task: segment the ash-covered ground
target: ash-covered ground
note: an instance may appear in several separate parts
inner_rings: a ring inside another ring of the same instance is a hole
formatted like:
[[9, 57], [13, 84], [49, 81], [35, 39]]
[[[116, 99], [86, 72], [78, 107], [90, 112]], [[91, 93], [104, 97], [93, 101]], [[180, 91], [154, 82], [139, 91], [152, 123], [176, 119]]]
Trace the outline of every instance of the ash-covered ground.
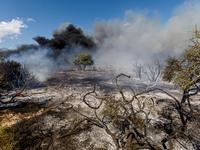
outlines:
[[[135, 94], [149, 89], [153, 87], [162, 89], [167, 91], [178, 98], [181, 97], [180, 91], [172, 84], [161, 82], [154, 82], [142, 81], [131, 76], [128, 78], [124, 76], [120, 76], [116, 78], [120, 73], [112, 71], [99, 70], [93, 71], [78, 71], [72, 70], [64, 72], [59, 72], [54, 74], [50, 74], [47, 80], [40, 87], [32, 89], [26, 89], [21, 93], [15, 97], [13, 103], [9, 105], [6, 109], [2, 109], [0, 113], [0, 127], [14, 125], [15, 129], [14, 132], [16, 140], [16, 144], [19, 149], [38, 149], [67, 150], [65, 149], [74, 150], [105, 150], [103, 149], [112, 150], [117, 149], [111, 135], [107, 133], [105, 129], [100, 127], [88, 118], [95, 118], [95, 110], [90, 108], [83, 100], [87, 93], [93, 91], [95, 86], [95, 96], [88, 96], [87, 101], [90, 104], [95, 107], [99, 105], [99, 99], [109, 98], [113, 100], [119, 101], [123, 98], [120, 92], [120, 87], [131, 87]], [[161, 116], [163, 109], [169, 106], [172, 109], [173, 104], [169, 96], [162, 92], [152, 91], [139, 95], [138, 99], [141, 99], [141, 104], [148, 100], [147, 105], [143, 105], [144, 111], [148, 112], [152, 105], [150, 104], [149, 99], [154, 101], [152, 112], [149, 115], [149, 119], [154, 120], [152, 123], [164, 121]], [[174, 140], [174, 149], [185, 149], [185, 147], [192, 149], [198, 149], [197, 144], [195, 145], [180, 138], [178, 142]], [[150, 131], [148, 136], [155, 141], [160, 142], [162, 138], [166, 137], [166, 133], [160, 129], [155, 128]], [[198, 112], [200, 105], [198, 101], [200, 95], [196, 95], [191, 101], [195, 113]], [[130, 101], [133, 97], [133, 92], [125, 88], [123, 93], [127, 101]], [[194, 121], [194, 125], [189, 124], [189, 129], [196, 128], [195, 132], [200, 134], [200, 124]], [[137, 101], [131, 102], [135, 110], [139, 110]], [[3, 101], [5, 101], [10, 98], [8, 94]], [[1, 107], [6, 108], [6, 104], [1, 103]], [[113, 127], [108, 125], [111, 131], [115, 129]], [[98, 113], [101, 114], [103, 108], [100, 108]], [[198, 139], [198, 135], [193, 133]], [[184, 146], [180, 143], [187, 144]], [[10, 92], [10, 97], [13, 95]]]

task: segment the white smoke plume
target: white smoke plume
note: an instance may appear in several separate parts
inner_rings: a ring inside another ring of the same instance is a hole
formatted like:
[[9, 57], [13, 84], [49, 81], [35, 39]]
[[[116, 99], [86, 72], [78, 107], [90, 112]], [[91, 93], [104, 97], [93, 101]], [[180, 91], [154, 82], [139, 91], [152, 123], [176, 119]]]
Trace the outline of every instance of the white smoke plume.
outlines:
[[[186, 1], [181, 5], [175, 9], [173, 14], [165, 23], [161, 23], [157, 15], [149, 17], [148, 13], [128, 11], [125, 14], [124, 19], [101, 21], [95, 23], [93, 38], [97, 46], [96, 51], [87, 51], [87, 48], [76, 46], [69, 49], [61, 49], [59, 57], [55, 59], [49, 56], [52, 50], [51, 48], [42, 49], [40, 46], [38, 50], [29, 50], [22, 53], [11, 55], [9, 58], [25, 64], [37, 77], [40, 81], [44, 81], [50, 74], [62, 69], [66, 70], [72, 66], [74, 56], [81, 52], [88, 52], [92, 53], [94, 60], [96, 66], [105, 67], [113, 66], [113, 67], [122, 71], [132, 71], [133, 67], [133, 62], [138, 61], [136, 62], [148, 63], [152, 62], [156, 59], [163, 61], [169, 56], [178, 56], [184, 52], [184, 50], [187, 46], [193, 30], [195, 26], [200, 27], [200, 1], [196, 0], [189, 0], [191, 1]], [[69, 23], [63, 24], [54, 33], [65, 35], [65, 30]], [[59, 41], [62, 36], [58, 36], [54, 41], [55, 42]], [[73, 35], [72, 33], [72, 39], [75, 39]], [[52, 40], [47, 40], [48, 42], [52, 42]], [[79, 31], [74, 29], [73, 31]], [[76, 36], [78, 39], [80, 36]]]
[[44, 50], [29, 50], [25, 52], [17, 54], [15, 54], [9, 57], [8, 60], [14, 60], [22, 64], [26, 64], [25, 65], [33, 75], [35, 75], [38, 80], [41, 81], [45, 81], [47, 77], [51, 74], [53, 70], [57, 70], [55, 68], [56, 66], [54, 61], [51, 61], [51, 59], [47, 57], [48, 51], [50, 50], [46, 49], [42, 49]]
[[24, 52], [24, 51], [19, 53], [13, 54], [6, 59], [8, 60], [14, 60], [20, 63], [25, 65], [31, 73], [41, 82], [45, 81], [46, 79], [54, 74], [59, 71], [65, 71], [71, 69], [73, 66], [74, 68], [73, 62], [73, 58], [77, 55], [82, 52], [89, 52], [80, 47], [75, 47], [70, 50], [70, 51], [73, 51], [69, 53], [69, 49], [62, 49], [62, 51], [60, 55], [55, 59], [55, 58], [49, 56], [51, 53], [52, 49], [40, 49], [42, 48], [36, 49], [30, 49]]
[[142, 13], [136, 13], [132, 11], [127, 11], [123, 20], [113, 20], [98, 22], [96, 22], [95, 27], [95, 37], [98, 42], [100, 48], [95, 56], [95, 60], [100, 63], [104, 65], [112, 65], [115, 67], [131, 70], [133, 61], [138, 61], [146, 63], [152, 62], [155, 59], [165, 60], [169, 55], [171, 56], [177, 56], [181, 54], [187, 46], [193, 30], [195, 26], [200, 27], [200, 1], [192, 1], [186, 1], [181, 5], [174, 10], [174, 14], [164, 23], [160, 23], [159, 18], [155, 16], [156, 17], [149, 17], [148, 14]]

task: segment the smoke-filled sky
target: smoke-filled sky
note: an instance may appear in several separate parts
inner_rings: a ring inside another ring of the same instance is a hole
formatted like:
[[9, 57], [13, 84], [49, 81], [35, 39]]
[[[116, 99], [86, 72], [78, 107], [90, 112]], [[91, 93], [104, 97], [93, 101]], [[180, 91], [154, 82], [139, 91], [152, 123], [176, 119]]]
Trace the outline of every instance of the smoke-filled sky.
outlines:
[[[22, 44], [32, 44], [36, 43], [32, 38], [38, 36], [39, 45], [37, 50], [32, 49], [10, 56], [10, 58], [26, 64], [28, 62], [30, 67], [34, 73], [43, 72], [37, 76], [44, 80], [48, 74], [56, 69], [62, 69], [67, 59], [68, 64], [73, 63], [71, 61], [76, 54], [82, 51], [90, 51], [95, 59], [95, 66], [106, 65], [131, 70], [134, 61], [138, 61], [146, 64], [151, 62], [156, 59], [160, 60], [164, 60], [169, 56], [176, 56], [181, 55], [184, 50], [187, 46], [193, 30], [196, 26], [200, 29], [200, 0], [60, 0], [56, 1], [38, 0], [0, 0], [0, 48], [13, 48]], [[73, 24], [70, 28], [68, 24]], [[46, 70], [44, 75], [44, 67]]]
[[[65, 23], [71, 23], [84, 29], [90, 32], [93, 32], [95, 22], [102, 21], [102, 20], [106, 21], [114, 19], [124, 20], [123, 19], [127, 11], [131, 11], [139, 14], [137, 15], [145, 14], [151, 18], [155, 16], [159, 18], [158, 20], [161, 26], [167, 24], [170, 19], [174, 14], [178, 10], [176, 9], [186, 2], [183, 0], [56, 0], [0, 0], [0, 48], [4, 47], [12, 48], [18, 45], [26, 43], [34, 43], [32, 38], [38, 35], [49, 37], [51, 37], [52, 31], [56, 29], [60, 24]], [[194, 0], [187, 0], [192, 1]]]

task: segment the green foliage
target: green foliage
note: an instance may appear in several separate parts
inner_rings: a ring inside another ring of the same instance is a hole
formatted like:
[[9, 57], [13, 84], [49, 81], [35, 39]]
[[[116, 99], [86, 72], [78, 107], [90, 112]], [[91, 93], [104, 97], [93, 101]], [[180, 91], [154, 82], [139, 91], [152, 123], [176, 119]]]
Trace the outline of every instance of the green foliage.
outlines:
[[16, 149], [15, 146], [14, 135], [11, 127], [4, 127], [0, 129], [0, 150], [11, 150]]
[[167, 60], [167, 64], [165, 68], [164, 73], [163, 80], [167, 81], [171, 81], [173, 82], [180, 87], [181, 87], [182, 90], [187, 90], [191, 87], [200, 82], [200, 32], [196, 27], [193, 33], [193, 34], [193, 35], [187, 48], [184, 53], [184, 55], [180, 58], [179, 59], [170, 57]]
[[163, 78], [163, 80], [171, 82], [174, 78], [176, 76], [176, 72], [180, 71], [180, 64], [178, 59], [174, 57], [169, 57], [166, 61], [167, 65], [166, 66], [163, 75], [164, 73]]
[[73, 64], [80, 66], [81, 68], [82, 66], [85, 71], [86, 66], [94, 65], [93, 64], [93, 59], [91, 55], [92, 54], [85, 53], [81, 53], [76, 57], [75, 57], [73, 62], [75, 63]]
[[101, 113], [103, 115], [107, 118], [108, 118], [113, 121], [114, 126], [116, 127], [118, 125], [121, 118], [120, 115], [121, 111], [120, 113], [121, 109], [120, 106], [115, 102], [111, 100], [106, 100], [105, 103], [105, 105], [102, 110]]

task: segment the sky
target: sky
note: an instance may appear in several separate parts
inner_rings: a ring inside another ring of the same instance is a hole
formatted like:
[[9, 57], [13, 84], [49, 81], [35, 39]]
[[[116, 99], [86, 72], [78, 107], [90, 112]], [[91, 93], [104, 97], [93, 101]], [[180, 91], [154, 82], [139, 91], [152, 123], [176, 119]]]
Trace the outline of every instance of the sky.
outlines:
[[188, 1], [182, 0], [36, 0], [0, 0], [0, 48], [13, 48], [22, 44], [28, 44], [35, 43], [32, 38], [38, 36], [43, 36], [51, 38], [52, 32], [64, 23], [71, 23], [78, 27], [81, 27], [85, 32], [93, 33], [95, 27], [96, 22], [115, 20], [123, 20], [126, 16], [127, 12], [131, 12], [139, 14], [144, 14], [150, 18], [156, 18], [161, 26], [165, 26], [173, 15], [174, 15], [181, 5], [182, 5]]

